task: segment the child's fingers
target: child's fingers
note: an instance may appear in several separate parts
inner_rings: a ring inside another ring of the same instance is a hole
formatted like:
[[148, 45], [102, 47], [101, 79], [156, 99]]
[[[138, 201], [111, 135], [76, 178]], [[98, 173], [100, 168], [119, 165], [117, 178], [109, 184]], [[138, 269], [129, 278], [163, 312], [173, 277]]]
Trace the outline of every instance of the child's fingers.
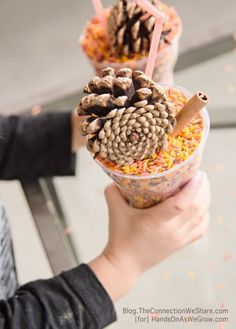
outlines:
[[[210, 194], [208, 194], [205, 199], [202, 207], [198, 214], [193, 219], [189, 221], [189, 229], [192, 230], [200, 224], [201, 224], [202, 218], [204, 218], [206, 213], [210, 212], [209, 211], [209, 207], [211, 202], [211, 198]], [[186, 226], [188, 224], [187, 222]]]
[[208, 211], [211, 201], [211, 195], [209, 191], [203, 188], [202, 192], [200, 193], [199, 193], [198, 197], [194, 200], [192, 205], [184, 212], [182, 216], [179, 216], [176, 220], [176, 226], [181, 229], [185, 230], [186, 232], [191, 230], [196, 226], [199, 224], [200, 219]]
[[164, 201], [158, 205], [150, 209], [150, 210], [152, 217], [155, 212], [157, 212], [156, 213], [158, 220], [165, 222], [173, 219], [187, 209], [196, 195], [201, 186], [204, 182], [205, 178], [205, 176], [200, 173], [199, 173], [186, 185], [184, 187], [178, 194]]
[[129, 207], [127, 203], [121, 194], [121, 193], [114, 183], [112, 184], [107, 187], [106, 188], [104, 193], [105, 193], [106, 200], [108, 205], [109, 211], [113, 211], [126, 208], [127, 207]]
[[207, 232], [209, 227], [210, 217], [209, 213], [206, 213], [206, 214], [199, 225], [194, 228], [189, 235], [189, 239], [188, 243], [191, 243], [202, 238], [206, 235]]

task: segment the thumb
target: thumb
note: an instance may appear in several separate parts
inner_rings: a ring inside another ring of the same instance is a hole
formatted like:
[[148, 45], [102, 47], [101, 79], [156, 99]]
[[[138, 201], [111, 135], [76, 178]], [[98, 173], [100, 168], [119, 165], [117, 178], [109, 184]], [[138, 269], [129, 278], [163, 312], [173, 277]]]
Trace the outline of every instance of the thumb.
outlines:
[[205, 175], [201, 173], [199, 173], [188, 183], [175, 195], [166, 200], [154, 207], [153, 208], [158, 214], [158, 219], [162, 221], [168, 221], [179, 215], [188, 208], [188, 207], [198, 192], [201, 187], [204, 183]]
[[114, 183], [105, 188], [105, 195], [108, 206], [110, 212], [116, 210], [121, 210], [128, 206], [128, 205], [117, 186]]

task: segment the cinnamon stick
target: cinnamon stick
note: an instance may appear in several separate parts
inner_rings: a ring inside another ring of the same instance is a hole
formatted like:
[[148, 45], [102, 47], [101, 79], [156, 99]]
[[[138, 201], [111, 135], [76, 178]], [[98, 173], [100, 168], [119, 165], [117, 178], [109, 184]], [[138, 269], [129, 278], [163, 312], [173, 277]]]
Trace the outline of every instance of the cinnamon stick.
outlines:
[[199, 112], [206, 106], [209, 100], [208, 95], [202, 92], [197, 92], [196, 94], [192, 96], [180, 112], [176, 115], [177, 124], [172, 134], [175, 137], [180, 134], [180, 133], [190, 122], [197, 114]]

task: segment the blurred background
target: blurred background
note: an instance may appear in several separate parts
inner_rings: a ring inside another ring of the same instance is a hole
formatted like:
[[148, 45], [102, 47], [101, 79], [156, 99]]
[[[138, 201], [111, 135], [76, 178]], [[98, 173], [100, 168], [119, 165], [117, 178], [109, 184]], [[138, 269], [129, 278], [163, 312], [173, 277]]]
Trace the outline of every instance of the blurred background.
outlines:
[[[91, 75], [91, 70], [78, 45], [78, 40], [83, 30], [84, 25], [94, 12], [90, 1], [81, 0], [77, 1], [53, 0], [49, 1], [43, 0], [39, 2], [31, 0], [10, 0], [1, 2], [0, 9], [0, 38], [1, 42], [0, 53], [0, 88], [1, 92], [0, 107], [1, 112], [12, 112], [26, 109], [31, 104], [48, 102], [63, 95], [73, 93], [79, 90]], [[181, 55], [190, 50], [194, 50], [205, 47], [210, 43], [233, 34], [236, 29], [236, 5], [234, 0], [227, 0], [222, 6], [222, 1], [218, 0], [191, 2], [187, 0], [169, 0], [165, 3], [175, 6], [183, 21], [184, 31], [181, 41]], [[222, 81], [224, 65], [230, 63], [229, 58], [226, 57], [218, 68], [212, 71], [201, 70], [199, 80], [199, 88], [205, 88], [205, 80], [212, 79], [211, 81], [218, 80], [221, 94], [228, 93], [228, 98], [232, 98], [232, 92], [235, 87], [232, 81]], [[104, 5], [113, 4], [114, 0], [104, 1]], [[217, 92], [217, 104], [219, 104], [220, 98], [219, 92]], [[236, 57], [231, 53], [232, 61]], [[186, 81], [183, 81], [187, 88]]]
[[[157, 268], [143, 276], [136, 288], [117, 305], [119, 322], [111, 328], [136, 328], [132, 317], [122, 313], [123, 307], [220, 307], [229, 309], [229, 323], [218, 327], [215, 323], [206, 328], [236, 328], [236, 298], [234, 290], [236, 283], [235, 267], [236, 195], [236, 181], [234, 173], [236, 163], [236, 0], [213, 0], [209, 1], [169, 0], [165, 2], [175, 7], [183, 20], [183, 34], [181, 40], [180, 57], [176, 67], [175, 83], [193, 91], [201, 90], [210, 94], [209, 110], [212, 123], [212, 128], [204, 158], [203, 168], [208, 174], [211, 181], [213, 196], [211, 211], [211, 228], [207, 238], [172, 257]], [[53, 0], [49, 1], [17, 0], [1, 1], [0, 8], [0, 114], [25, 113], [35, 104], [42, 104], [44, 111], [71, 109], [78, 103], [83, 86], [93, 74], [92, 70], [81, 50], [78, 41], [86, 22], [94, 13], [91, 3], [86, 0]], [[82, 261], [86, 262], [97, 255], [103, 247], [107, 237], [107, 213], [102, 191], [109, 181], [93, 161], [86, 150], [82, 149], [78, 153], [77, 176], [69, 178], [56, 178], [52, 180], [41, 180], [29, 186], [23, 186], [18, 182], [0, 182], [0, 195], [4, 200], [10, 218], [20, 279], [21, 283], [36, 279], [49, 277]], [[183, 324], [157, 324], [159, 328], [183, 329]], [[138, 326], [142, 328], [157, 327], [151, 324]], [[105, 6], [115, 2], [111, 1], [103, 1]], [[191, 328], [203, 328], [197, 324]]]

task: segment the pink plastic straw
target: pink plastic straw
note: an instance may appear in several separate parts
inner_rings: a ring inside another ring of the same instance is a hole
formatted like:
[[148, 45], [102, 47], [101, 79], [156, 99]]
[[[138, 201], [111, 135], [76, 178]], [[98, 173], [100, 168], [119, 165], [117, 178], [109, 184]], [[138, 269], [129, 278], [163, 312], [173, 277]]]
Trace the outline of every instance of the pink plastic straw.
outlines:
[[145, 74], [149, 76], [150, 77], [152, 77], [155, 65], [158, 50], [162, 32], [165, 16], [159, 9], [146, 0], [136, 0], [136, 3], [145, 10], [153, 16], [154, 16], [156, 20], [154, 29], [153, 34], [151, 45], [147, 62]]
[[104, 26], [105, 28], [106, 24], [106, 18], [104, 12], [104, 10], [101, 0], [92, 0], [92, 1], [96, 14], [98, 17], [100, 21]]

